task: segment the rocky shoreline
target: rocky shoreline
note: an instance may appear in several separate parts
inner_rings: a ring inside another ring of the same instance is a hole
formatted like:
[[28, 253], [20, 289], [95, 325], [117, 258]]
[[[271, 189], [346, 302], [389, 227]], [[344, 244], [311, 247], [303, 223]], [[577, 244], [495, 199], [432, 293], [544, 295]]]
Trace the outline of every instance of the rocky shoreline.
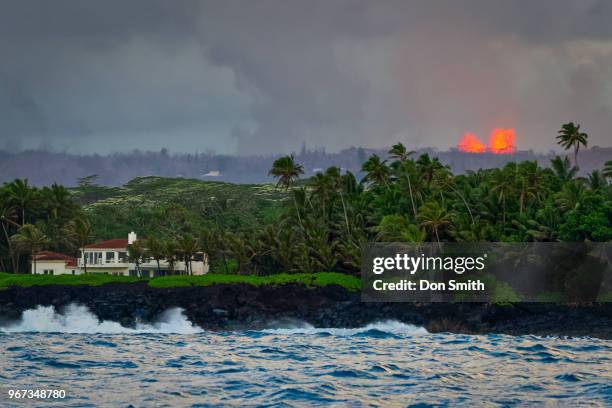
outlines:
[[72, 303], [87, 306], [99, 319], [116, 321], [125, 326], [133, 326], [137, 321], [148, 322], [155, 321], [166, 309], [180, 306], [189, 320], [206, 330], [237, 330], [279, 327], [296, 322], [306, 322], [316, 327], [361, 327], [377, 321], [394, 320], [425, 327], [430, 332], [449, 332], [475, 334], [494, 333], [517, 335], [529, 334], [547, 336], [587, 336], [612, 340], [612, 304], [576, 305], [534, 304], [523, 303], [511, 306], [469, 303], [461, 304], [364, 303], [360, 301], [360, 293], [349, 292], [338, 285], [312, 289], [296, 284], [257, 287], [245, 284], [182, 287], [161, 289], [149, 287], [146, 283], [130, 284], [111, 284], [99, 286], [55, 286], [11, 287], [0, 291], [0, 325], [19, 320], [23, 311], [40, 306], [53, 306], [58, 310]]

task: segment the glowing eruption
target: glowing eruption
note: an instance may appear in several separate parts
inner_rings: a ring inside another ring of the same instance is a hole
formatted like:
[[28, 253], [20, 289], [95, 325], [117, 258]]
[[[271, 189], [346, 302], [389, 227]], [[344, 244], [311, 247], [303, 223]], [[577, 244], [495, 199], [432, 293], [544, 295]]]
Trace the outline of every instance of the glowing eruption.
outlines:
[[514, 142], [515, 138], [515, 129], [507, 129], [497, 128], [492, 130], [489, 140], [489, 147], [490, 151], [496, 154], [504, 154], [513, 153], [515, 150]]
[[458, 149], [464, 152], [475, 153], [483, 153], [487, 150], [485, 146], [475, 134], [468, 132], [466, 132], [461, 140], [458, 144]]

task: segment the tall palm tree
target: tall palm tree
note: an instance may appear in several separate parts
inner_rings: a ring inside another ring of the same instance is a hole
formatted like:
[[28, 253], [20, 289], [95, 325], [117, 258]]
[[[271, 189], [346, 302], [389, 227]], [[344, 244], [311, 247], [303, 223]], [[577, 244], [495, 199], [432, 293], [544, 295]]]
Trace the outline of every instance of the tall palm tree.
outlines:
[[389, 151], [389, 153], [391, 157], [401, 162], [407, 161], [411, 155], [417, 153], [414, 151], [408, 151], [406, 147], [400, 142], [396, 143], [398, 144], [393, 145]]
[[526, 161], [521, 163], [517, 168], [517, 179], [519, 183], [519, 201], [520, 213], [522, 214], [525, 208], [526, 202], [529, 198], [533, 198], [540, 202], [546, 186], [545, 185], [542, 170], [538, 165], [536, 161]]
[[[393, 145], [389, 151], [391, 157], [397, 160], [398, 165], [396, 168], [398, 172], [398, 177], [399, 177], [407, 181], [410, 199], [415, 219], [417, 218], [417, 212], [414, 197], [414, 193], [412, 185], [411, 176], [412, 171], [414, 166], [408, 166], [408, 160], [411, 155], [417, 153], [414, 151], [408, 151], [402, 143], [398, 143]], [[415, 165], [411, 161], [410, 164]]]
[[37, 190], [34, 188], [29, 186], [28, 180], [17, 179], [7, 185], [9, 196], [19, 210], [20, 212], [20, 216], [21, 226], [25, 225], [26, 215], [26, 210], [37, 198]]
[[580, 131], [580, 125], [570, 122], [563, 125], [557, 136], [558, 144], [566, 150], [573, 148], [574, 150], [574, 165], [578, 167], [577, 155], [581, 145], [586, 148], [587, 144], [588, 135]]
[[64, 187], [55, 183], [50, 187], [44, 187], [41, 192], [41, 195], [45, 205], [49, 210], [52, 218], [57, 218], [59, 213], [63, 210], [67, 210], [73, 207], [74, 203], [72, 200], [70, 192]]
[[476, 222], [475, 221], [471, 208], [468, 203], [465, 197], [458, 188], [455, 187], [455, 179], [450, 171], [447, 167], [443, 167], [438, 169], [434, 176], [433, 180], [437, 187], [441, 189], [445, 189], [447, 188], [454, 192], [462, 201], [467, 210], [470, 217], [472, 223]]
[[491, 191], [497, 195], [497, 203], [502, 205], [502, 225], [506, 225], [506, 202], [508, 197], [514, 189], [512, 177], [511, 178], [506, 169], [495, 169], [492, 176], [492, 180]]
[[9, 225], [20, 229], [20, 225], [16, 221], [16, 215], [15, 208], [9, 204], [8, 200], [2, 200], [0, 203], [0, 225], [2, 228], [5, 238], [7, 242], [7, 248], [11, 259], [12, 269], [13, 273], [18, 273], [19, 263], [19, 257], [18, 252], [14, 250], [12, 242], [9, 236], [8, 229]]
[[304, 172], [303, 166], [297, 163], [293, 154], [284, 156], [275, 160], [268, 174], [277, 179], [277, 186], [288, 189], [294, 185], [299, 179], [299, 178]]
[[186, 273], [188, 274], [192, 274], [191, 262], [194, 255], [199, 249], [199, 240], [188, 233], [180, 237], [177, 241], [178, 250], [184, 257]]
[[372, 184], [379, 185], [385, 185], [388, 189], [389, 185], [390, 169], [386, 164], [386, 160], [381, 160], [379, 156], [374, 154], [368, 158], [368, 159], [362, 166], [362, 171], [366, 173], [366, 174], [363, 180]]
[[[304, 172], [303, 166], [297, 163], [293, 154], [284, 156], [275, 160], [268, 174], [277, 179], [277, 186], [287, 190], [296, 184], [299, 178]], [[299, 223], [303, 230], [303, 225], [300, 213], [300, 209], [294, 196], [294, 203]]]
[[155, 259], [157, 266], [157, 270], [158, 276], [161, 276], [161, 272], [160, 261], [165, 258], [165, 249], [163, 244], [158, 239], [151, 235], [146, 241], [146, 253], [149, 257]]
[[351, 238], [351, 230], [348, 215], [346, 202], [344, 196], [345, 191], [347, 186], [347, 179], [351, 179], [352, 175], [348, 176], [342, 176], [340, 168], [334, 166], [328, 168], [326, 172], [326, 177], [330, 180], [330, 184], [332, 189], [335, 193], [339, 194], [343, 210], [344, 219], [348, 237]]
[[332, 183], [332, 178], [328, 174], [318, 173], [308, 181], [308, 185], [310, 188], [312, 193], [312, 197], [316, 199], [321, 204], [323, 220], [327, 220], [327, 211], [326, 207], [329, 200], [330, 200], [333, 193], [334, 187]]
[[439, 232], [450, 224], [452, 220], [451, 214], [450, 214], [438, 204], [435, 202], [428, 202], [419, 210], [419, 217], [421, 226], [423, 227], [435, 236], [437, 242], [440, 243]]
[[49, 244], [49, 240], [45, 234], [40, 231], [37, 227], [31, 224], [26, 224], [20, 228], [19, 232], [11, 237], [16, 249], [30, 254], [34, 268], [33, 272], [36, 274], [37, 254], [41, 251]]
[[176, 243], [174, 240], [169, 240], [162, 243], [162, 247], [163, 253], [165, 259], [168, 264], [168, 271], [170, 275], [174, 275], [174, 269], [177, 258], [177, 251], [178, 251]]
[[429, 155], [426, 153], [420, 156], [417, 161], [417, 168], [422, 176], [425, 180], [428, 188], [429, 188], [434, 177], [437, 172], [447, 167], [442, 164], [437, 157], [431, 159]]
[[129, 261], [135, 264], [136, 268], [137, 275], [140, 279], [141, 275], [140, 265], [145, 255], [145, 249], [141, 241], [137, 240], [127, 246], [128, 258]]
[[566, 155], [562, 160], [559, 155], [554, 157], [556, 158], [551, 159], [551, 166], [557, 177], [562, 182], [566, 182], [572, 180], [576, 175], [578, 171], [577, 167], [571, 165], [569, 158]]
[[91, 224], [87, 218], [83, 216], [84, 217], [78, 217], [76, 218], [68, 224], [65, 231], [68, 236], [73, 242], [77, 244], [80, 252], [81, 253], [79, 257], [83, 257], [84, 274], [87, 274], [87, 258], [85, 255], [85, 247], [91, 239], [92, 235], [92, 228]]

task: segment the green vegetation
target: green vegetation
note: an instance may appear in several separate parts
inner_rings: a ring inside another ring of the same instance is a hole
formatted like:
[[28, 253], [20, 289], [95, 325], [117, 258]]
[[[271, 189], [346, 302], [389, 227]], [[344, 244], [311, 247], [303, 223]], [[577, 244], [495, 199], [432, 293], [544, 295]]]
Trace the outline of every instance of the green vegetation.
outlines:
[[96, 239], [109, 239], [126, 236], [131, 231], [136, 231], [141, 235], [148, 236], [153, 234], [165, 236], [177, 236], [183, 233], [195, 235], [202, 229], [219, 228], [235, 230], [243, 230], [272, 222], [279, 214], [281, 207], [281, 200], [286, 197], [286, 193], [275, 189], [273, 185], [237, 185], [228, 183], [179, 178], [141, 177], [133, 180], [121, 187], [113, 188], [95, 185], [91, 179], [71, 190], [75, 201], [83, 205], [84, 210], [91, 222]]
[[331, 285], [339, 285], [351, 291], [359, 290], [362, 282], [357, 278], [346, 274], [321, 272], [313, 274], [280, 274], [265, 276], [243, 275], [229, 275], [209, 274], [201, 276], [170, 276], [154, 278], [149, 280], [143, 280], [133, 277], [96, 274], [76, 275], [33, 275], [0, 273], [0, 289], [15, 286], [25, 287], [49, 285], [82, 285], [95, 286], [112, 283], [132, 283], [140, 281], [147, 281], [149, 286], [159, 288], [166, 288], [192, 286], [207, 286], [215, 284], [238, 284], [242, 283], [256, 286], [265, 285], [283, 285], [293, 283], [302, 284], [308, 287], [321, 287]]
[[356, 277], [339, 273], [331, 273], [321, 272], [312, 274], [304, 273], [289, 274], [285, 273], [264, 276], [250, 275], [234, 275], [210, 274], [199, 276], [170, 276], [155, 278], [149, 281], [149, 286], [160, 288], [190, 286], [208, 286], [214, 284], [230, 284], [243, 283], [256, 286], [267, 285], [281, 285], [293, 283], [303, 284], [309, 287], [321, 287], [331, 285], [340, 285], [348, 290], [355, 291], [361, 289], [361, 281]]
[[[136, 266], [144, 259], [169, 259], [172, 263], [184, 260], [189, 266], [195, 254], [201, 250], [208, 255], [212, 274], [219, 275], [265, 276], [284, 273], [296, 275], [330, 271], [354, 275], [359, 273], [362, 247], [372, 241], [445, 242], [608, 241], [612, 239], [612, 162], [584, 177], [578, 177], [577, 159], [580, 148], [587, 145], [588, 135], [582, 132], [578, 124], [568, 123], [563, 125], [557, 137], [560, 145], [574, 152], [574, 164], [566, 157], [555, 157], [547, 168], [530, 161], [509, 163], [502, 168], [484, 169], [457, 175], [435, 157], [424, 154], [416, 158], [401, 142], [391, 147], [388, 160], [372, 154], [362, 166], [363, 180], [334, 166], [306, 180], [299, 180], [305, 170], [292, 156], [281, 157], [273, 163], [270, 174], [278, 180], [278, 185], [246, 185], [153, 177], [138, 178], [119, 188], [97, 186], [93, 176], [81, 179], [79, 187], [69, 190], [57, 185], [40, 189], [31, 187], [25, 180], [16, 180], [0, 188], [0, 270], [27, 272], [33, 254], [43, 249], [74, 255], [85, 245], [95, 240], [123, 237], [135, 230], [142, 239], [129, 248], [129, 257]], [[213, 278], [188, 278], [198, 282]]]
[[130, 283], [137, 282], [138, 278], [134, 277], [97, 274], [69, 275], [59, 275], [55, 276], [51, 275], [15, 274], [10, 273], [0, 273], [0, 289], [6, 288], [12, 286], [28, 287], [32, 286], [55, 285], [80, 285], [97, 286], [112, 283]]

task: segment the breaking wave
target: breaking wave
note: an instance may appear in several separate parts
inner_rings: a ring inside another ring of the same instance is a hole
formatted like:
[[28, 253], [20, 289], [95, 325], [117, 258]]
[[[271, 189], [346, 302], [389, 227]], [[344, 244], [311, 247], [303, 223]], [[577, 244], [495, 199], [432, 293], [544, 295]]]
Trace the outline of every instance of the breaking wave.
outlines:
[[[199, 333], [203, 330], [189, 321], [184, 314], [182, 308], [174, 308], [166, 310], [154, 323], [145, 323], [139, 322], [133, 327], [126, 327], [115, 321], [101, 320], [85, 306], [71, 303], [59, 312], [51, 306], [40, 306], [24, 311], [19, 321], [0, 327], [0, 332], [13, 333], [25, 332], [36, 333], [110, 334], [151, 333], [186, 334]], [[318, 334], [340, 336], [378, 335], [409, 336], [429, 334], [425, 328], [399, 322], [392, 320], [388, 320], [369, 324], [359, 328], [317, 328], [307, 323], [298, 321], [286, 322], [277, 322], [270, 328], [258, 332], [271, 335], [314, 335]]]
[[138, 322], [134, 328], [125, 327], [115, 321], [100, 321], [86, 306], [71, 304], [64, 309], [63, 313], [59, 313], [51, 306], [39, 306], [34, 309], [23, 311], [21, 320], [4, 327], [0, 327], [0, 331], [7, 332], [75, 333], [91, 334], [96, 333], [114, 334], [121, 333], [165, 333], [186, 334], [202, 332], [202, 330], [190, 322], [185, 316], [181, 308], [173, 308], [164, 312], [155, 323], [147, 324]]
[[425, 328], [399, 322], [392, 320], [388, 320], [369, 324], [360, 328], [317, 328], [307, 323], [298, 323], [289, 327], [269, 329], [263, 330], [264, 333], [271, 334], [287, 335], [294, 334], [328, 334], [336, 336], [352, 336], [362, 334], [383, 333], [404, 336], [420, 335], [429, 334]]

